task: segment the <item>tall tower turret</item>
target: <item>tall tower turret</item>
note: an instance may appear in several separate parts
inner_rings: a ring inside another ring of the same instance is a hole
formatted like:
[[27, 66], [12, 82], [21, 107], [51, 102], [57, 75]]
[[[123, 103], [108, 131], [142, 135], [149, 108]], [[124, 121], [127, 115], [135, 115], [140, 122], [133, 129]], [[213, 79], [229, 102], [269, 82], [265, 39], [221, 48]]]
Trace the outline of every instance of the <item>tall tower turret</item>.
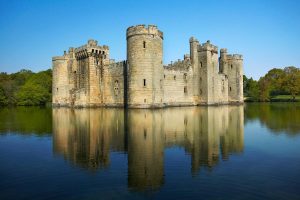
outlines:
[[104, 98], [105, 89], [107, 88], [104, 78], [107, 72], [105, 71], [109, 62], [109, 50], [108, 46], [99, 46], [97, 41], [90, 39], [87, 44], [84, 45], [75, 49], [75, 55], [77, 62], [77, 70], [73, 72], [76, 76], [77, 81], [76, 82], [77, 86], [76, 87], [76, 94], [77, 102], [86, 106], [93, 106], [102, 105]]
[[200, 73], [198, 51], [199, 42], [196, 38], [192, 37], [189, 39], [190, 45], [190, 54], [191, 62], [193, 69], [193, 91], [194, 103], [197, 104], [199, 103], [200, 93]]
[[220, 73], [222, 73], [227, 74], [228, 72], [228, 68], [226, 60], [227, 60], [227, 50], [226, 48], [222, 48], [221, 50], [220, 48], [220, 54], [219, 65], [219, 69]]
[[218, 79], [217, 81], [218, 77], [217, 75], [219, 70], [217, 69], [218, 61], [218, 47], [214, 45], [211, 44], [209, 40], [201, 45], [200, 45], [198, 49], [200, 76], [200, 103], [205, 104], [215, 104], [216, 102], [216, 94]]
[[69, 92], [70, 88], [69, 82], [69, 74], [70, 68], [69, 70], [70, 56], [65, 51], [63, 56], [56, 56], [52, 58], [53, 77], [52, 86], [52, 102], [54, 106], [68, 106], [70, 103], [70, 96]]
[[147, 28], [145, 25], [138, 25], [127, 28], [127, 59], [128, 75], [127, 103], [128, 107], [159, 107], [163, 106], [163, 65], [162, 61], [163, 57], [163, 33], [157, 29], [157, 27], [153, 25], [149, 25]]
[[243, 101], [243, 60], [242, 55], [236, 54], [232, 54], [234, 55], [227, 55], [228, 67], [227, 66], [228, 84], [228, 94], [229, 102], [236, 103], [242, 103]]

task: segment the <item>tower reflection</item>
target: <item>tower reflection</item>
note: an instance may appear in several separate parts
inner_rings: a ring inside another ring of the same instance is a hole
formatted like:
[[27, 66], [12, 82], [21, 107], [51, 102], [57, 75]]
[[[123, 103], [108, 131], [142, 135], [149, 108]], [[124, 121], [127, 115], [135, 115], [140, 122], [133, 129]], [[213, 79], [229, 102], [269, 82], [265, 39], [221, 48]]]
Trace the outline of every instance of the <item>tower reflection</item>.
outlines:
[[55, 154], [61, 154], [74, 165], [93, 170], [108, 167], [110, 162], [109, 155], [110, 151], [124, 151], [124, 114], [121, 110], [107, 109], [96, 110], [90, 109], [82, 109], [76, 110], [64, 108], [60, 108], [56, 109], [53, 109], [53, 148]]
[[231, 154], [242, 152], [244, 147], [244, 111], [243, 106], [221, 106], [217, 107], [196, 107], [178, 108], [158, 109], [154, 110], [138, 109], [125, 110], [121, 109], [81, 109], [75, 110], [64, 108], [53, 108], [53, 150], [56, 155], [61, 155], [72, 164], [90, 170], [96, 170], [110, 166], [110, 152], [115, 151], [128, 153], [128, 187], [135, 190], [159, 189], [164, 183], [164, 151], [166, 147], [171, 148], [175, 146], [183, 147], [187, 153], [191, 158], [191, 173], [194, 175], [200, 172], [202, 168], [213, 169], [222, 159], [227, 160]]

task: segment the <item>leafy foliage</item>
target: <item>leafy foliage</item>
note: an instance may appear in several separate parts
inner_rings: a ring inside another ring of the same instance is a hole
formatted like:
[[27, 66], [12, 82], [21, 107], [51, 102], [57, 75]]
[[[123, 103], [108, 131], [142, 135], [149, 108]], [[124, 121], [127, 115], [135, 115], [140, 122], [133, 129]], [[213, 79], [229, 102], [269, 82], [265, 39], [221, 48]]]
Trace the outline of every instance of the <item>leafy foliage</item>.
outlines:
[[295, 101], [296, 95], [300, 94], [300, 69], [295, 67], [287, 67], [283, 69], [279, 69], [275, 68], [270, 70], [267, 74], [259, 79], [259, 81], [256, 81], [251, 78], [244, 77], [244, 94], [248, 99], [250, 101], [271, 101], [274, 96], [279, 95], [285, 95], [289, 94], [293, 98], [290, 100]]
[[22, 69], [19, 72], [11, 74], [4, 73], [0, 73], [0, 106], [13, 105], [45, 105], [46, 103], [51, 101], [52, 79], [52, 69], [35, 73], [29, 70]]

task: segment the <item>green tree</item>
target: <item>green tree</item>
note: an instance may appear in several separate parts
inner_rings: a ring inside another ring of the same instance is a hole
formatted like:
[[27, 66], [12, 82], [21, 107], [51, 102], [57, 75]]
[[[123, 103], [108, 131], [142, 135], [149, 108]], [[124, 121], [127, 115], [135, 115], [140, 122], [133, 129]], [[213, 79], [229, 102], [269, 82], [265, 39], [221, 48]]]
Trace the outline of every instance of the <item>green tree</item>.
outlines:
[[259, 97], [259, 91], [258, 82], [252, 78], [252, 77], [248, 79], [244, 74], [243, 81], [244, 79], [244, 96], [247, 97], [247, 101], [258, 101]]
[[260, 78], [258, 82], [259, 90], [259, 101], [270, 101], [270, 94], [271, 88], [271, 84], [269, 80], [263, 77], [261, 78]]
[[292, 97], [293, 101], [295, 100], [296, 96], [296, 95], [300, 93], [300, 69], [292, 66], [284, 68], [285, 76], [283, 80], [282, 86], [283, 84], [283, 89], [289, 93]]
[[52, 71], [50, 70], [46, 70], [48, 71], [43, 71], [35, 74], [31, 76], [30, 77], [20, 89], [17, 93], [17, 104], [20, 105], [45, 105], [46, 103], [51, 101], [52, 78]]
[[248, 82], [248, 95], [251, 99], [253, 101], [257, 101], [259, 99], [259, 95], [260, 91], [259, 89], [258, 82], [254, 80], [251, 77]]
[[6, 96], [4, 92], [4, 90], [0, 85], [0, 106], [4, 106], [8, 105], [8, 101]]
[[285, 73], [282, 69], [274, 68], [270, 70], [269, 70], [267, 74], [263, 77], [264, 80], [268, 82], [269, 85], [270, 95], [275, 95], [282, 94], [283, 92], [283, 82], [285, 77]]
[[34, 83], [26, 83], [25, 85], [21, 87], [17, 94], [18, 105], [24, 105], [28, 106], [35, 105], [45, 105], [47, 102], [49, 98], [49, 94], [50, 95], [46, 88], [41, 87], [43, 86], [32, 84]]

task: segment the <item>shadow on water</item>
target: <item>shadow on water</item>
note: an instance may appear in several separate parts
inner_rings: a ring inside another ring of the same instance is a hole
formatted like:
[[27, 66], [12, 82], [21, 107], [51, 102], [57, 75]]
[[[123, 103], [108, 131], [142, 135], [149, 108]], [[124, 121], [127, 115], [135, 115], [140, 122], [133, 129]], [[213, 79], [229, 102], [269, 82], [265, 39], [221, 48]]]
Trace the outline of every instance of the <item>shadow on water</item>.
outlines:
[[300, 135], [300, 103], [249, 103], [245, 105], [245, 123], [250, 122], [248, 121], [258, 120], [275, 134], [283, 133], [291, 136]]
[[196, 176], [201, 168], [210, 170], [219, 163], [220, 159], [227, 160], [232, 153], [242, 153], [244, 146], [244, 111], [243, 106], [223, 106], [219, 107], [205, 107], [173, 108], [152, 110], [140, 109], [127, 110], [119, 109], [81, 109], [75, 110], [64, 108], [53, 109], [53, 147], [55, 155], [61, 155], [72, 164], [89, 170], [94, 171], [110, 166], [110, 153], [115, 151], [128, 154], [128, 188], [139, 191], [159, 189], [164, 183], [164, 152], [166, 148], [175, 147], [183, 148], [187, 154], [191, 156], [191, 174]]

